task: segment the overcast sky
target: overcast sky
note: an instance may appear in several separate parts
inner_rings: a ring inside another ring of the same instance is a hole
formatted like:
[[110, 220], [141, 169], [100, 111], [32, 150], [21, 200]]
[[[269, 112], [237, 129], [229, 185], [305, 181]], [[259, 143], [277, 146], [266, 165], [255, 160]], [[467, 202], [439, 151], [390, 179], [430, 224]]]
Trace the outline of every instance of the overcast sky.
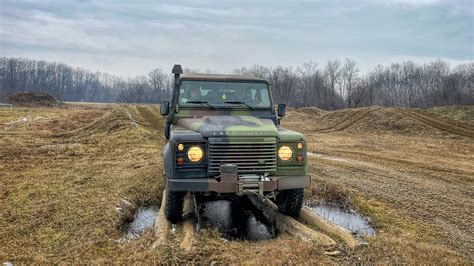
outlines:
[[366, 71], [379, 64], [412, 60], [422, 63], [439, 58], [449, 61], [452, 66], [464, 62], [472, 62], [474, 57], [474, 1], [401, 0], [301, 1], [242, 1], [69, 1], [65, 0], [11, 1], [0, 0], [0, 55], [8, 57], [23, 57], [64, 62], [71, 65], [107, 72], [125, 77], [148, 73], [152, 68], [162, 68], [168, 73], [174, 63], [181, 63], [183, 67], [213, 70], [224, 73], [238, 67], [259, 64], [269, 66], [284, 65], [297, 66], [305, 61], [312, 60], [322, 65], [329, 59], [350, 57], [356, 60], [360, 69]]

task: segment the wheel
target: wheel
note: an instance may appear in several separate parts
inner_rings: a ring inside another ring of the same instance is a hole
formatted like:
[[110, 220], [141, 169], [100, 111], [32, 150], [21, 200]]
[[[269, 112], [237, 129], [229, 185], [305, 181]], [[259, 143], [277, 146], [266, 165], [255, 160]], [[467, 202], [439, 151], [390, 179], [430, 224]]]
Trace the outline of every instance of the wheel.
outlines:
[[296, 189], [283, 190], [279, 192], [276, 196], [276, 201], [279, 211], [285, 214], [290, 216], [295, 217], [299, 216], [299, 213], [303, 205], [304, 197], [304, 188]]
[[184, 198], [186, 194], [186, 192], [176, 191], [167, 191], [167, 194], [165, 210], [165, 215], [168, 220], [174, 224], [180, 222], [182, 219], [183, 208]]

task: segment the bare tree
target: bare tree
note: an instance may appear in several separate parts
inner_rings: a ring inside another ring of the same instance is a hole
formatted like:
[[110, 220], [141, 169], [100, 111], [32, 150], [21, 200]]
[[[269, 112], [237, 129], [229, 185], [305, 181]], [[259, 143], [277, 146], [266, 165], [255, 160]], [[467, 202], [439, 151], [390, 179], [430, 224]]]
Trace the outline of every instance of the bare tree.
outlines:
[[303, 63], [304, 64], [296, 69], [299, 75], [299, 80], [298, 84], [299, 88], [297, 90], [298, 94], [298, 98], [301, 99], [299, 107], [304, 106], [315, 106], [319, 108], [327, 108], [326, 100], [329, 97], [327, 88], [324, 83], [324, 79], [318, 67], [317, 63], [311, 61]]
[[329, 87], [329, 98], [325, 100], [329, 102], [330, 109], [332, 110], [337, 108], [336, 103], [334, 100], [336, 95], [336, 85], [338, 84], [340, 76], [341, 76], [340, 68], [341, 64], [339, 60], [335, 59], [337, 60], [329, 60], [326, 65], [324, 72], [324, 75], [326, 79], [326, 81]]
[[271, 70], [270, 77], [270, 81], [272, 85], [272, 89], [273, 95], [276, 99], [277, 102], [282, 102], [290, 104], [290, 95], [295, 94], [295, 89], [297, 82], [297, 77], [291, 67], [279, 66]]
[[270, 75], [270, 71], [271, 72], [269, 68], [259, 65], [253, 65], [252, 67], [248, 68], [244, 67], [236, 69], [234, 69], [232, 73], [238, 75], [243, 75], [256, 77], [265, 79], [269, 79]]
[[[313, 106], [330, 110], [347, 107], [380, 105], [385, 106], [428, 107], [440, 105], [474, 104], [474, 63], [463, 64], [451, 69], [446, 62], [439, 60], [421, 65], [410, 61], [394, 63], [384, 67], [379, 65], [364, 75], [360, 75], [354, 60], [347, 59], [342, 63], [337, 60], [329, 60], [323, 69], [319, 69], [317, 62], [309, 61], [294, 69], [290, 67], [280, 66], [273, 68], [257, 65], [235, 69], [233, 74], [256, 76], [270, 81], [272, 92], [275, 102], [285, 102], [291, 107]], [[40, 91], [48, 93], [62, 100], [79, 101], [157, 103], [164, 99], [169, 99], [171, 92], [171, 74], [165, 74], [161, 69], [154, 69], [145, 76], [140, 76], [126, 80], [106, 73], [88, 71], [84, 69], [72, 67], [62, 63], [40, 61], [18, 58], [1, 57], [0, 62], [0, 99], [4, 99], [9, 94], [21, 91]], [[201, 71], [185, 69], [185, 72], [199, 72]]]
[[341, 82], [342, 84], [340, 88], [341, 92], [341, 96], [347, 100], [347, 104], [349, 108], [353, 106], [352, 98], [353, 94], [353, 89], [357, 81], [359, 71], [356, 65], [356, 62], [352, 59], [346, 58], [344, 62], [343, 66], [341, 70]]

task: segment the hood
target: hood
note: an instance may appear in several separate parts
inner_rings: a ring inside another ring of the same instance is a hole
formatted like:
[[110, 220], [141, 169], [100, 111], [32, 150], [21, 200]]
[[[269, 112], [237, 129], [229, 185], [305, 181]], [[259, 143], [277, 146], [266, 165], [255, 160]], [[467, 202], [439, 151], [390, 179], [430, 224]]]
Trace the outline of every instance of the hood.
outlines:
[[277, 129], [272, 120], [268, 119], [262, 119], [252, 116], [233, 116], [222, 115], [218, 116], [206, 116], [198, 118], [183, 118], [178, 121], [177, 125], [200, 133], [204, 137], [212, 137], [227, 136], [231, 137], [250, 136], [277, 137], [278, 133]]

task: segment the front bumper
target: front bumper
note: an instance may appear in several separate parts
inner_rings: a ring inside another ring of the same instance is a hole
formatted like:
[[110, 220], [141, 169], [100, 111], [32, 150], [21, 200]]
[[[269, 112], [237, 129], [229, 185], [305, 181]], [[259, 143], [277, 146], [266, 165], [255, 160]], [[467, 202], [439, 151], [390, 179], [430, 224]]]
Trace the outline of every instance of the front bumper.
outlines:
[[230, 193], [241, 194], [246, 190], [252, 190], [260, 193], [291, 189], [310, 187], [310, 175], [306, 175], [302, 176], [277, 176], [269, 177], [269, 181], [244, 181], [236, 179], [214, 178], [181, 179], [167, 179], [167, 186], [170, 191], [206, 192], [210, 191], [220, 193]]

